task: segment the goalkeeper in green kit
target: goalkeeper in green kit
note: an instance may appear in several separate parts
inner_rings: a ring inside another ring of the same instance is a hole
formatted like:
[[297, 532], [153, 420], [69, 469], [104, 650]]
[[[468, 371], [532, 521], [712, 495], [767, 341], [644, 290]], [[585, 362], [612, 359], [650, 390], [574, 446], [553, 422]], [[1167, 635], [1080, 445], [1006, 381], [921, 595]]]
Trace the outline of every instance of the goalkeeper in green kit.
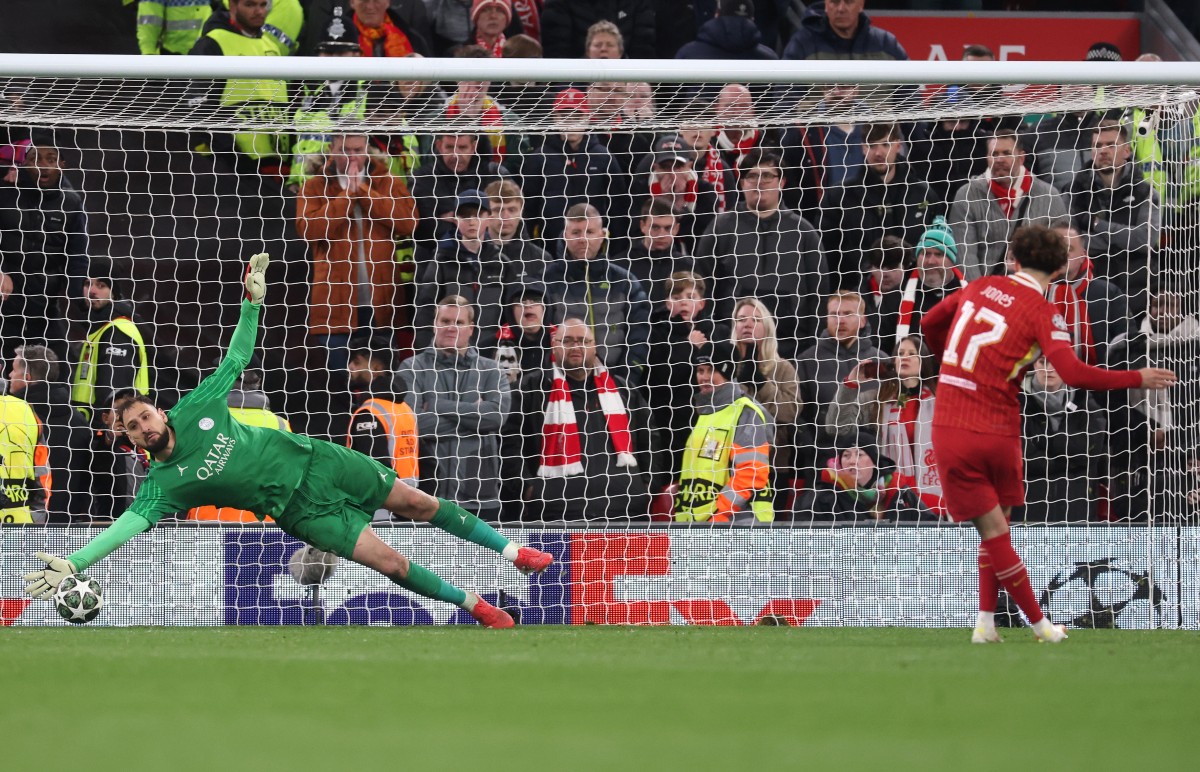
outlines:
[[269, 429], [242, 425], [231, 416], [225, 399], [251, 357], [257, 336], [268, 254], [251, 256], [245, 278], [246, 295], [228, 353], [218, 368], [172, 409], [169, 417], [146, 396], [123, 397], [114, 406], [115, 417], [133, 444], [151, 454], [150, 472], [127, 511], [89, 544], [66, 558], [37, 553], [47, 568], [26, 575], [28, 593], [39, 598], [51, 597], [62, 578], [85, 570], [156, 523], [165, 515], [204, 505], [228, 506], [272, 516], [283, 531], [309, 544], [378, 571], [393, 582], [417, 594], [458, 605], [487, 627], [506, 628], [515, 624], [508, 613], [451, 584], [396, 552], [367, 527], [379, 507], [415, 521], [428, 522], [451, 534], [496, 551], [525, 573], [544, 571], [552, 561], [551, 554], [519, 546], [455, 503], [432, 497], [400, 481], [395, 471], [356, 451], [321, 440]]

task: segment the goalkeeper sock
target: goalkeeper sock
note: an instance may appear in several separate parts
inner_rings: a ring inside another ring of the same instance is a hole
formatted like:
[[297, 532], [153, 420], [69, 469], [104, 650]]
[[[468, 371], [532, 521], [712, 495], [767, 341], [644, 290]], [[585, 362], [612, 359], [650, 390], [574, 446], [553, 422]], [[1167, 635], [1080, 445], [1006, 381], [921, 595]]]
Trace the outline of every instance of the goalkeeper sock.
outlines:
[[990, 557], [985, 546], [981, 542], [978, 552], [978, 574], [979, 596], [979, 612], [990, 612], [993, 618], [996, 610], [1000, 588]]
[[392, 580], [402, 587], [420, 595], [453, 604], [464, 608], [469, 596], [466, 592], [450, 584], [431, 571], [409, 560], [409, 574], [402, 580]]
[[988, 553], [996, 577], [1028, 619], [1031, 625], [1036, 625], [1044, 616], [1031, 587], [1026, 567], [1011, 545], [1010, 533], [1005, 533], [982, 542]]
[[[509, 557], [508, 552], [516, 550], [516, 546], [490, 526], [454, 502], [439, 498], [439, 506], [437, 512], [430, 522], [441, 530]], [[511, 546], [514, 550], [507, 550]]]

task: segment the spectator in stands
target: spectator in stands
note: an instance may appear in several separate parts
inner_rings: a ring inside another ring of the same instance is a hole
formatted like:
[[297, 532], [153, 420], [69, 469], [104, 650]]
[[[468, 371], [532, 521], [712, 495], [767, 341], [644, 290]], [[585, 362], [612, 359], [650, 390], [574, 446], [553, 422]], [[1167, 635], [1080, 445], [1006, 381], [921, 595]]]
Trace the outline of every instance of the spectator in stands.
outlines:
[[8, 378], [8, 393], [26, 402], [40, 421], [48, 454], [48, 465], [51, 472], [51, 489], [47, 510], [49, 523], [68, 523], [74, 518], [90, 518], [92, 434], [85, 419], [70, 403], [70, 391], [66, 384], [59, 380], [60, 364], [56, 355], [46, 346], [24, 345], [16, 348]]
[[[472, 41], [486, 51], [491, 57], [500, 58], [504, 56], [503, 49], [507, 38], [506, 30], [515, 20], [518, 27], [521, 21], [514, 19], [512, 4], [511, 0], [474, 0], [471, 5]], [[520, 30], [515, 28], [513, 34], [519, 34]]]
[[[341, 9], [348, 20], [351, 12], [346, 0], [302, 0], [305, 8], [305, 22], [300, 51], [302, 55], [311, 55], [317, 51], [320, 40], [337, 9]], [[411, 30], [414, 36], [429, 44], [433, 39], [431, 23], [424, 0], [390, 0], [388, 7], [405, 24], [404, 29]], [[350, 23], [353, 37], [356, 42], [359, 36], [356, 26]]]
[[1131, 163], [1130, 129], [1127, 123], [1103, 119], [1092, 133], [1092, 163], [1076, 175], [1069, 191], [1070, 208], [1074, 225], [1080, 232], [1088, 235], [1089, 251], [1095, 273], [1122, 286], [1132, 298], [1140, 298], [1148, 284], [1154, 248], [1159, 242], [1161, 215], [1157, 193], [1136, 163]]
[[508, 175], [507, 169], [491, 159], [490, 142], [466, 130], [465, 124], [462, 130], [453, 129], [438, 135], [433, 146], [435, 157], [423, 164], [414, 172], [413, 193], [421, 219], [416, 232], [419, 241], [435, 240], [453, 232], [453, 215], [460, 193], [466, 190], [483, 190], [491, 183]]
[[[216, 9], [205, 26], [205, 30], [188, 54], [194, 56], [279, 56], [281, 52], [278, 41], [267, 33], [265, 26], [271, 7], [271, 0], [230, 0], [227, 11]], [[284, 80], [260, 79], [252, 81], [254, 88], [248, 88], [244, 80], [230, 79], [223, 82], [195, 81], [187, 101], [189, 107], [213, 109], [222, 108], [245, 120], [285, 121], [288, 102], [287, 84]], [[222, 132], [215, 132], [199, 140], [198, 150], [222, 153], [233, 152], [235, 170], [240, 174], [254, 174], [265, 180], [282, 183], [288, 176], [287, 162], [291, 159], [290, 137], [279, 132], [247, 129], [230, 136]]]
[[527, 230], [524, 217], [525, 197], [521, 187], [509, 179], [492, 181], [485, 190], [489, 208], [486, 224], [487, 237], [508, 261], [520, 265], [527, 276], [542, 276], [551, 261], [550, 255], [533, 242]]
[[[263, 28], [263, 34], [275, 43], [279, 56], [289, 56], [297, 53], [300, 43], [302, 30], [305, 24], [305, 11], [301, 0], [270, 0], [270, 7]], [[230, 0], [223, 0], [227, 8]]]
[[789, 127], [780, 139], [786, 175], [786, 198], [790, 207], [807, 216], [817, 217], [820, 204], [826, 192], [856, 175], [864, 167], [865, 125], [845, 123], [845, 115], [866, 106], [860, 99], [858, 85], [834, 84], [823, 87], [822, 98], [812, 109], [813, 123]]
[[842, 289], [827, 297], [826, 329], [815, 344], [800, 355], [798, 373], [803, 406], [803, 416], [815, 432], [827, 437], [823, 427], [828, 425], [827, 414], [829, 406], [835, 401], [838, 388], [859, 362], [870, 359], [882, 359], [885, 355], [871, 342], [867, 326], [866, 305], [860, 294]]
[[470, 302], [459, 296], [450, 296], [439, 302], [434, 319], [433, 343], [401, 364], [398, 371], [408, 391], [405, 401], [417, 416], [420, 439], [419, 450], [420, 488], [433, 495], [457, 501], [483, 519], [495, 521], [500, 515], [499, 480], [499, 433], [509, 412], [511, 399], [508, 381], [496, 361], [482, 357], [470, 343], [474, 336], [474, 313]]
[[[536, 19], [536, 4], [530, 0], [480, 0], [476, 2], [469, 0], [426, 0], [434, 32], [433, 37], [434, 55], [439, 57], [454, 56], [461, 46], [477, 44], [483, 45], [491, 54], [493, 47], [482, 41], [489, 40], [495, 44], [499, 35], [499, 47], [503, 46], [503, 39], [527, 32], [536, 36], [536, 25], [532, 31], [525, 29], [523, 21], [528, 15], [529, 7], [533, 6], [534, 19]], [[494, 31], [499, 23], [499, 32]]]
[[[434, 141], [428, 134], [418, 134], [409, 129], [410, 123], [433, 124], [444, 122], [445, 106], [449, 97], [436, 81], [397, 80], [378, 85], [367, 93], [371, 122], [394, 127], [391, 133], [372, 133], [372, 141], [394, 159], [404, 159], [403, 167], [398, 168], [393, 160], [393, 172], [404, 176], [410, 184], [415, 181], [414, 169], [421, 163], [421, 157], [431, 151]], [[421, 58], [418, 53], [407, 58]]]
[[653, 87], [647, 81], [627, 83], [626, 98], [622, 111], [623, 117], [631, 123], [647, 122], [655, 119], [657, 112]]
[[[1195, 355], [1200, 338], [1200, 318], [1184, 306], [1185, 298], [1175, 286], [1163, 284], [1152, 290], [1147, 312], [1132, 321], [1129, 332], [1117, 336], [1109, 347], [1108, 366], [1166, 364], [1176, 371], [1180, 382], [1176, 388], [1155, 390], [1139, 389], [1109, 393], [1110, 447], [1114, 472], [1115, 507], [1118, 517], [1144, 518], [1150, 507], [1148, 469], [1162, 469], [1164, 479], [1156, 481], [1164, 493], [1184, 493], [1177, 489], [1200, 440], [1200, 362]], [[1156, 512], [1174, 503], [1168, 500], [1156, 504]]]
[[713, 277], [715, 263], [711, 260], [699, 261], [691, 255], [679, 237], [679, 219], [673, 208], [666, 201], [651, 198], [643, 203], [637, 226], [642, 238], [635, 238], [627, 252], [619, 258], [619, 263], [641, 281], [644, 289], [653, 302], [657, 303], [665, 299], [664, 290], [669, 279], [679, 271], [694, 271], [701, 276]]
[[898, 237], [886, 236], [865, 253], [867, 273], [863, 294], [868, 306], [868, 322], [879, 343], [894, 339], [898, 313], [903, 297], [905, 281], [916, 266], [916, 262], [912, 247]]
[[742, 201], [737, 210], [718, 215], [708, 233], [701, 239], [696, 251], [698, 258], [716, 260], [714, 298], [718, 304], [716, 319], [731, 319], [734, 297], [754, 297], [763, 301], [778, 322], [780, 347], [786, 357], [804, 348], [816, 334], [821, 299], [828, 291], [828, 274], [818, 232], [807, 220], [782, 207], [783, 180], [780, 157], [773, 152], [754, 150], [743, 160], [740, 177]]
[[435, 55], [432, 47], [419, 28], [420, 13], [408, 7], [408, 14], [396, 9], [388, 0], [348, 0], [353, 13], [351, 21], [358, 32], [358, 38], [363, 57], [405, 57], [415, 53], [425, 56]]
[[43, 429], [33, 409], [23, 400], [11, 394], [0, 395], [0, 471], [4, 484], [0, 491], [0, 523], [45, 523], [47, 519], [47, 506], [51, 488], [48, 454]]
[[881, 453], [875, 437], [868, 431], [862, 431], [838, 439], [834, 453], [820, 473], [813, 486], [804, 490], [798, 499], [796, 516], [823, 520], [846, 521], [916, 521], [932, 517], [913, 490], [904, 484], [902, 476], [897, 472], [894, 461]]
[[[346, 446], [363, 453], [389, 468], [395, 469], [400, 480], [412, 486], [418, 485], [418, 438], [417, 419], [410, 406], [404, 402], [406, 387], [394, 374], [394, 354], [389, 339], [375, 339], [350, 353], [348, 366], [350, 387], [353, 399], [353, 408], [345, 441]], [[393, 518], [386, 509], [375, 512], [375, 520], [389, 521]]]
[[20, 289], [25, 278], [18, 274], [0, 273], [0, 353], [4, 362], [11, 362], [16, 348], [24, 341], [36, 342], [41, 345], [52, 345], [66, 351], [67, 347], [67, 328], [64, 320], [57, 320], [51, 323], [43, 317], [31, 316], [25, 314], [30, 305]]
[[538, 281], [509, 287], [505, 299], [505, 307], [500, 326], [491, 340], [481, 340], [480, 353], [487, 358], [496, 359], [514, 391], [523, 378], [531, 374], [548, 372], [550, 367], [551, 333], [554, 316], [551, 312], [554, 305], [553, 299], [548, 298], [545, 286]]
[[766, 410], [744, 391], [735, 379], [733, 353], [729, 344], [718, 342], [700, 345], [693, 356], [697, 386], [694, 426], [687, 439], [681, 465], [674, 514], [676, 522], [742, 523], [771, 522], [775, 518], [770, 462], [774, 426]]
[[680, 145], [675, 149], [664, 149], [653, 154], [648, 174], [636, 176], [631, 193], [631, 206], [618, 232], [621, 237], [636, 238], [641, 213], [647, 202], [660, 202], [667, 205], [675, 215], [679, 229], [679, 239], [685, 249], [691, 250], [699, 237], [710, 229], [717, 207], [717, 193], [706, 180], [701, 179], [694, 169], [694, 152]]
[[1062, 315], [1071, 334], [1077, 356], [1090, 364], [1107, 362], [1108, 346], [1117, 336], [1128, 332], [1129, 321], [1128, 298], [1118, 286], [1104, 278], [1095, 276], [1087, 247], [1087, 238], [1072, 226], [1064, 223], [1054, 227], [1068, 242], [1068, 263], [1063, 277], [1051, 286], [1049, 297]]
[[647, 359], [648, 321], [652, 306], [639, 280], [607, 256], [605, 230], [599, 212], [589, 204], [576, 204], [567, 211], [558, 257], [546, 271], [545, 282], [549, 292], [563, 303], [565, 316], [592, 320], [595, 328], [595, 344], [600, 362], [634, 385], [641, 385]]
[[604, 55], [599, 55], [592, 49], [601, 45], [595, 41], [595, 35], [602, 33], [612, 36], [613, 29], [620, 33], [620, 55], [635, 59], [656, 59], [656, 25], [654, 3], [650, 0], [546, 0], [542, 15], [542, 40], [546, 58], [620, 58], [611, 56], [611, 44], [603, 44]]
[[526, 161], [522, 168], [529, 217], [543, 240], [550, 244], [561, 236], [564, 212], [575, 203], [591, 203], [603, 217], [611, 216], [612, 194], [616, 192], [613, 183], [623, 175], [620, 167], [596, 134], [589, 130], [587, 101], [584, 92], [572, 88], [559, 92], [554, 99], [554, 117], [561, 131], [546, 136], [542, 145]]
[[772, 444], [773, 450], [772, 467], [777, 475], [789, 477], [794, 463], [797, 423], [801, 414], [802, 404], [798, 374], [794, 364], [780, 355], [776, 321], [762, 301], [752, 298], [742, 298], [735, 304], [730, 340], [734, 347], [735, 379], [749, 395], [767, 410], [774, 423], [775, 433]]
[[[698, 175], [712, 186], [717, 196], [717, 212], [729, 211], [735, 208], [738, 201], [737, 167], [728, 163], [717, 145], [716, 139], [721, 130], [712, 125], [682, 127], [677, 133], [682, 143], [693, 149], [696, 154], [695, 168]], [[690, 115], [695, 111], [698, 117], [703, 117], [702, 107], [690, 108], [685, 109], [685, 114]], [[655, 151], [663, 149], [656, 146]]]
[[524, 459], [525, 513], [531, 519], [607, 521], [645, 516], [648, 504], [647, 494], [653, 449], [646, 407], [624, 380], [605, 367], [597, 352], [597, 337], [583, 319], [571, 316], [558, 326], [553, 337], [553, 365], [550, 373], [532, 374], [521, 383], [521, 427], [509, 436], [513, 446], [508, 455]]
[[494, 340], [501, 324], [506, 296], [511, 289], [534, 280], [538, 274], [529, 272], [523, 262], [510, 260], [494, 243], [486, 238], [486, 226], [490, 219], [488, 200], [481, 191], [467, 190], [460, 195], [455, 212], [456, 234], [440, 241], [435, 249], [420, 246], [415, 254], [418, 267], [416, 299], [416, 346], [425, 348], [432, 339], [436, 314], [440, 306], [440, 298], [459, 295], [472, 305], [472, 321], [477, 337], [471, 339], [471, 345]]
[[881, 326], [877, 333], [882, 348], [889, 348], [911, 334], [920, 331], [920, 323], [925, 314], [945, 297], [967, 285], [962, 271], [958, 266], [958, 248], [952, 232], [942, 217], [937, 217], [921, 237], [915, 250], [916, 266], [903, 282], [901, 292], [889, 294], [880, 310]]
[[714, 17], [701, 25], [693, 41], [682, 46], [675, 54], [676, 59], [727, 59], [750, 60], [775, 60], [779, 57], [772, 48], [763, 44], [762, 34], [754, 20], [756, 10], [752, 0], [718, 0]]
[[95, 259], [89, 267], [89, 278], [84, 290], [87, 309], [87, 336], [81, 348], [75, 369], [70, 398], [77, 409], [98, 429], [103, 427], [96, 412], [106, 412], [112, 404], [114, 393], [132, 388], [142, 394], [149, 394], [151, 390], [149, 357], [142, 326], [136, 319], [132, 302], [124, 299], [117, 287], [112, 265], [107, 259]]
[[712, 303], [706, 300], [707, 289], [705, 280], [700, 274], [679, 270], [665, 280], [655, 294], [664, 299], [655, 302], [652, 313], [647, 374], [647, 401], [658, 426], [664, 433], [665, 447], [673, 456], [666, 468], [679, 469], [684, 444], [693, 422], [694, 365], [693, 357], [698, 347], [711, 342], [725, 343], [729, 337], [729, 329], [712, 319]]
[[716, 138], [716, 144], [729, 168], [738, 169], [750, 151], [775, 145], [775, 136], [760, 126], [750, 91], [745, 85], [735, 83], [724, 86], [718, 94], [714, 106], [715, 120], [719, 128]]
[[[320, 82], [300, 82], [300, 106], [295, 110], [292, 121], [296, 131], [288, 187], [290, 192], [297, 193], [308, 177], [306, 167], [308, 157], [322, 155], [328, 151], [331, 133], [337, 121], [365, 119], [368, 108], [369, 81], [363, 80], [351, 81], [339, 79]], [[318, 57], [346, 57], [353, 58], [361, 56], [357, 31], [345, 16], [346, 9], [339, 5], [333, 8], [325, 31], [317, 44], [316, 52]], [[411, 165], [405, 165], [406, 174]]]
[[389, 333], [397, 325], [396, 310], [402, 303], [395, 256], [395, 239], [412, 235], [416, 226], [417, 209], [404, 181], [391, 174], [384, 160], [371, 154], [365, 134], [334, 135], [329, 154], [314, 163], [313, 176], [305, 183], [297, 200], [297, 231], [312, 246], [313, 268], [309, 331], [312, 340], [327, 352], [327, 367], [334, 371], [345, 370], [349, 338], [355, 331], [373, 329]]
[[869, 16], [863, 11], [865, 0], [826, 0], [823, 4], [812, 4], [804, 12], [799, 25], [784, 50], [782, 59], [803, 60], [851, 59], [856, 60], [908, 60], [908, 55], [893, 34], [872, 25]]
[[822, 202], [820, 224], [832, 285], [836, 287], [855, 288], [861, 285], [865, 268], [864, 253], [867, 247], [892, 234], [912, 243], [919, 239], [927, 221], [945, 210], [942, 204], [933, 200], [929, 188], [900, 154], [903, 142], [899, 127], [893, 123], [871, 125], [864, 138], [865, 165], [861, 173], [847, 179], [845, 183], [828, 191]]
[[[508, 152], [504, 109], [489, 94], [491, 84], [487, 81], [458, 81], [456, 88], [447, 101], [445, 116], [450, 119], [460, 117], [469, 124], [481, 126], [490, 142], [493, 161], [500, 162]], [[454, 55], [457, 58], [491, 58], [483, 47], [473, 44], [457, 48]]]
[[144, 55], [172, 54], [183, 55], [188, 53], [202, 33], [204, 24], [212, 13], [211, 0], [139, 0], [137, 7], [137, 21], [136, 36], [140, 53]]
[[931, 437], [937, 374], [937, 364], [919, 335], [907, 335], [894, 346], [894, 358], [885, 360], [869, 359], [860, 361], [837, 387], [836, 396], [826, 415], [825, 430], [828, 436], [847, 437], [864, 428], [879, 439], [880, 453], [895, 462], [900, 484], [914, 491], [928, 510], [944, 516], [940, 477], [933, 453]]
[[1026, 505], [1013, 509], [1013, 520], [1029, 522], [1087, 521], [1093, 518], [1096, 498], [1095, 485], [1104, 468], [1106, 422], [1098, 406], [1093, 403], [1086, 392], [1067, 386], [1049, 361], [1043, 356], [1037, 359], [1019, 394], [1021, 409], [1023, 448], [1025, 463]]
[[619, 59], [624, 57], [625, 53], [624, 37], [619, 29], [613, 22], [606, 20], [600, 20], [590, 26], [587, 30], [582, 58], [591, 59]]
[[[587, 104], [590, 111], [591, 125], [623, 171], [627, 173], [632, 172], [636, 161], [652, 150], [653, 134], [627, 128], [630, 121], [625, 112], [632, 85], [613, 81], [593, 81], [587, 85]], [[621, 190], [620, 185], [630, 186], [630, 179], [616, 182], [614, 187]]]
[[1031, 223], [1049, 225], [1067, 216], [1067, 204], [1059, 191], [1027, 170], [1025, 164], [1025, 150], [1020, 137], [1010, 129], [999, 129], [988, 142], [988, 168], [984, 174], [972, 178], [960, 188], [950, 208], [949, 222], [960, 251], [959, 263], [968, 281], [987, 274], [1003, 262], [1012, 233], [1020, 226]]
[[[914, 176], [925, 181], [930, 191], [931, 201], [948, 204], [955, 192], [971, 178], [985, 172], [989, 123], [979, 118], [952, 117], [933, 122], [926, 136], [913, 137], [910, 142], [908, 160]], [[957, 102], [946, 96], [946, 104], [957, 106]]]

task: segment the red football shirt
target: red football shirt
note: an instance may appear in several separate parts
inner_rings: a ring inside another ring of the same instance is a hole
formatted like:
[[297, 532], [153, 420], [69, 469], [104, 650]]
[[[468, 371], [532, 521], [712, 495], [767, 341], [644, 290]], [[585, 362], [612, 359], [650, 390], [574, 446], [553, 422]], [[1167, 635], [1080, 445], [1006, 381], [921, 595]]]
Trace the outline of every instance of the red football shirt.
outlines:
[[994, 276], [975, 281], [936, 305], [922, 321], [922, 328], [932, 352], [943, 355], [933, 424], [1019, 438], [1021, 425], [1018, 395], [1023, 376], [1040, 353], [1044, 353], [1068, 385], [1091, 389], [1135, 388], [1141, 385], [1140, 375], [1135, 371], [1110, 371], [1084, 364], [1075, 356], [1066, 322], [1045, 297], [1042, 287], [1032, 276], [1021, 272], [1011, 276]]

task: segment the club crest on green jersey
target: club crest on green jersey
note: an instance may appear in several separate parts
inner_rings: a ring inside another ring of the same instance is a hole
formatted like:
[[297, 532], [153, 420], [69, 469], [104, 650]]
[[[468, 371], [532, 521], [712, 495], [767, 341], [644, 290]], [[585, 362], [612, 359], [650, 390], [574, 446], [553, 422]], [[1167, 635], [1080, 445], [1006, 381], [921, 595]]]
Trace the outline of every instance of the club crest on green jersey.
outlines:
[[199, 428], [206, 431], [210, 430], [215, 426], [215, 422], [212, 418], [208, 417], [203, 417], [199, 422]]

